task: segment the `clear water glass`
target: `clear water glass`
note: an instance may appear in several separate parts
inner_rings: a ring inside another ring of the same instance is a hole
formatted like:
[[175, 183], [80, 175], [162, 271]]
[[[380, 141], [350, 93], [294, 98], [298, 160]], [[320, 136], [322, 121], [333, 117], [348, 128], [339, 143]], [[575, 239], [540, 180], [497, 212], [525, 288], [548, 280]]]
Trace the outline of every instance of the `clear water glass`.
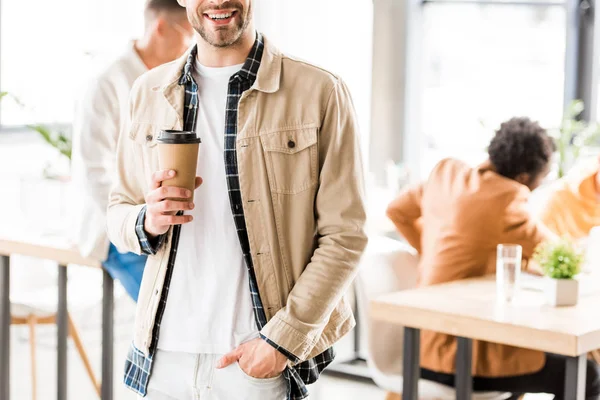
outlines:
[[522, 248], [520, 245], [508, 244], [500, 244], [497, 246], [496, 269], [496, 280], [497, 296], [499, 300], [509, 302], [515, 297], [517, 290], [518, 290], [521, 270], [522, 252]]

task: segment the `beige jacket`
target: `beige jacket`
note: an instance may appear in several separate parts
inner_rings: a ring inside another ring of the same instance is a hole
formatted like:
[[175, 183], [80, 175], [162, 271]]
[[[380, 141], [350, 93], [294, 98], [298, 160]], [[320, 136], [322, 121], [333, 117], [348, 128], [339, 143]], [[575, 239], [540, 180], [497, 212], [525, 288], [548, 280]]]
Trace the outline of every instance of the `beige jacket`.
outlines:
[[[356, 273], [358, 262], [367, 241], [363, 228], [365, 220], [363, 178], [356, 117], [347, 87], [339, 78], [324, 70], [282, 54], [265, 39], [265, 49], [256, 81], [252, 88], [243, 94], [239, 103], [237, 145], [239, 176], [252, 257], [260, 293], [268, 321], [261, 333], [302, 360], [313, 357], [328, 348], [351, 329], [355, 322], [349, 305], [344, 296]], [[135, 229], [136, 219], [143, 206], [151, 174], [158, 169], [156, 134], [162, 129], [182, 129], [184, 90], [178, 83], [188, 53], [178, 60], [155, 69], [142, 76], [133, 87], [130, 102], [130, 121], [118, 144], [117, 182], [110, 196], [108, 215], [109, 238], [119, 247], [137, 253], [141, 252]], [[164, 281], [171, 241], [170, 234], [165, 244], [156, 255], [149, 257], [143, 277], [136, 313], [134, 345], [145, 354], [149, 353], [150, 341]], [[297, 144], [293, 149], [286, 145], [291, 139]]]

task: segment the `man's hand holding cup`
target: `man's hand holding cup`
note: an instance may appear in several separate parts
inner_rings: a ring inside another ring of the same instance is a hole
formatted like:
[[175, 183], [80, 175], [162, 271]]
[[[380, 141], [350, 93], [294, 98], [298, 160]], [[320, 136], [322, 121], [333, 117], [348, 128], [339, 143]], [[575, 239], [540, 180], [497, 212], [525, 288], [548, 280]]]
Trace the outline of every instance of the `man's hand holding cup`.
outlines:
[[158, 153], [159, 171], [154, 173], [151, 179], [150, 190], [146, 197], [147, 206], [144, 227], [146, 233], [153, 237], [166, 233], [171, 226], [185, 224], [191, 222], [194, 217], [178, 212], [190, 210], [194, 208], [193, 198], [194, 192], [202, 183], [202, 179], [196, 176], [197, 162], [201, 140], [197, 133], [192, 131], [161, 130], [156, 140]]
[[[174, 178], [177, 172], [173, 170], [162, 170], [154, 173], [152, 177], [150, 191], [146, 197], [146, 202], [147, 206], [144, 227], [146, 233], [153, 237], [161, 235], [167, 232], [170, 226], [184, 224], [191, 222], [193, 218], [191, 215], [176, 215], [178, 211], [192, 210], [194, 207], [192, 192], [188, 189], [174, 186], [162, 186], [162, 182]], [[196, 176], [195, 181], [195, 188], [198, 188], [202, 183], [202, 178]]]

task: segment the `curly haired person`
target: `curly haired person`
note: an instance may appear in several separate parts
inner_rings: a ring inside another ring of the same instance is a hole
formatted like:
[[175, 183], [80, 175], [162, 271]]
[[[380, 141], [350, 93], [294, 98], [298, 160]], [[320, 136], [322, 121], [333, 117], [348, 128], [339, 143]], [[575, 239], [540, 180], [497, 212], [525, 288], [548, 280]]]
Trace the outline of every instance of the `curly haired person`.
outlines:
[[[426, 181], [405, 190], [390, 204], [387, 213], [401, 235], [420, 253], [419, 286], [426, 286], [494, 273], [497, 243], [519, 243], [523, 248], [524, 268], [538, 243], [554, 235], [528, 214], [526, 207], [530, 192], [539, 186], [549, 171], [555, 145], [544, 129], [537, 123], [525, 118], [514, 118], [500, 125], [488, 148], [489, 159], [475, 169], [456, 159], [445, 159], [436, 166]], [[551, 393], [558, 399], [563, 399], [564, 387], [565, 359], [560, 356], [493, 343], [473, 341], [473, 389], [477, 391], [499, 391], [517, 393]], [[454, 337], [424, 330], [421, 334], [421, 377], [450, 386], [454, 385], [454, 370], [457, 343]], [[587, 370], [586, 399], [597, 399], [600, 392], [600, 376], [595, 361], [588, 361]]]

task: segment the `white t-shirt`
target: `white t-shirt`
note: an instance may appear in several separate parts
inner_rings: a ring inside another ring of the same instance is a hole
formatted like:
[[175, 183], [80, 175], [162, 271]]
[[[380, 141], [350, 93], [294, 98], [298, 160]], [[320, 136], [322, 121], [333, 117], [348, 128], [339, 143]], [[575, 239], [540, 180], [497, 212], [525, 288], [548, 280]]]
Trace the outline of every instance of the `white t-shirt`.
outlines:
[[182, 226], [178, 249], [165, 312], [162, 320], [158, 346], [160, 350], [194, 353], [225, 354], [246, 341], [259, 337], [258, 329], [255, 320], [249, 286], [249, 278], [231, 209], [225, 172], [224, 145], [225, 113], [229, 78], [241, 69], [242, 65], [220, 68], [207, 68], [196, 62], [194, 77], [199, 87], [199, 102], [197, 130], [202, 140], [200, 147], [197, 174], [203, 178], [203, 185], [195, 191], [195, 209], [189, 212], [195, 218], [192, 222]]

